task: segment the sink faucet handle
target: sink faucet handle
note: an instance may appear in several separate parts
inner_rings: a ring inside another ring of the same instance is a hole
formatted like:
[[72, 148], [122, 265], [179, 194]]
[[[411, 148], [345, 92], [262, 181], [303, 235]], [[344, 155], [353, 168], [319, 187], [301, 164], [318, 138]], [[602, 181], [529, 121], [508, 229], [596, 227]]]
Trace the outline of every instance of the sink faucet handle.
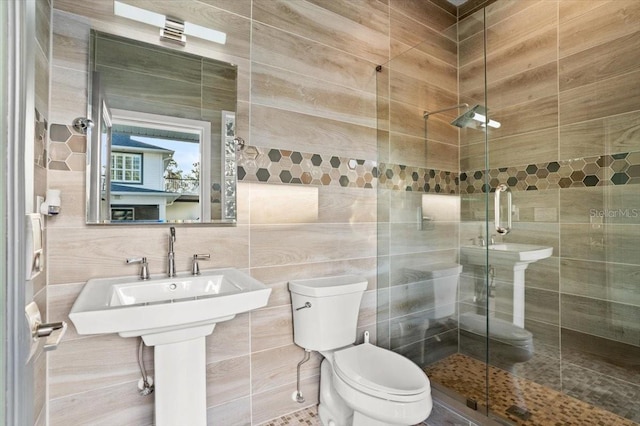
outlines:
[[199, 267], [198, 260], [209, 260], [211, 256], [209, 255], [211, 254], [195, 254], [193, 255], [192, 266], [192, 275], [200, 275], [200, 271]]
[[136, 258], [127, 258], [126, 261], [127, 264], [135, 264], [140, 263], [141, 265], [140, 274], [139, 278], [142, 280], [147, 280], [151, 277], [150, 276], [147, 258], [145, 257], [140, 257]]
[[498, 236], [496, 234], [492, 234], [490, 237], [489, 241], [490, 245], [494, 245], [496, 242], [495, 238]]
[[477, 237], [478, 244], [479, 246], [484, 247], [486, 246], [486, 242], [485, 238], [481, 235]]

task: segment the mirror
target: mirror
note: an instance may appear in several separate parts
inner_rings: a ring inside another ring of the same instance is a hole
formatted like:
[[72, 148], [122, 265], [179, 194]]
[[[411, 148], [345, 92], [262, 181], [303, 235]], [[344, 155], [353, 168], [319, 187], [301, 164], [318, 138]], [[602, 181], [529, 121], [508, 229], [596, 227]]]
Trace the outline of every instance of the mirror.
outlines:
[[236, 186], [237, 182], [235, 120], [237, 96], [237, 67], [231, 64], [92, 30], [90, 56], [91, 79], [89, 96], [90, 116], [96, 124], [88, 136], [87, 195], [87, 224], [204, 223], [234, 223], [236, 218]]

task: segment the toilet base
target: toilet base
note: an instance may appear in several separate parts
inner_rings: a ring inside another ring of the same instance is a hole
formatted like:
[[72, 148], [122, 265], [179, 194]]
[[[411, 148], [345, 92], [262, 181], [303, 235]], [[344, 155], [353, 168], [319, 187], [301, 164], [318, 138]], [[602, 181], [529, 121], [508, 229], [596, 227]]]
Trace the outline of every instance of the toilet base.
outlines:
[[353, 410], [345, 404], [345, 402], [338, 395], [332, 383], [332, 376], [333, 372], [330, 363], [324, 358], [321, 363], [320, 386], [320, 403], [318, 409], [318, 413], [323, 426], [351, 426], [353, 421]]

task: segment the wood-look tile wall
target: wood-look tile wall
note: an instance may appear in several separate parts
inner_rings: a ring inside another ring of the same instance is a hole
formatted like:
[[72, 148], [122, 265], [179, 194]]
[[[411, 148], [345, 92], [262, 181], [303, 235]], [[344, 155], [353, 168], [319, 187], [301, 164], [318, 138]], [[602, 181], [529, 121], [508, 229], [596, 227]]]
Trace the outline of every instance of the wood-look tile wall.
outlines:
[[[640, 202], [635, 177], [637, 167], [622, 165], [630, 180], [626, 185], [613, 178], [607, 164], [592, 164], [584, 174], [588, 157], [636, 158], [640, 149], [639, 127], [640, 107], [640, 4], [636, 1], [527, 1], [511, 2], [499, 0], [486, 8], [487, 92], [483, 87], [482, 10], [460, 21], [460, 95], [462, 101], [484, 104], [485, 94], [491, 116], [502, 123], [501, 129], [489, 129], [489, 165], [491, 182], [502, 172], [537, 163], [560, 162], [577, 181], [555, 182], [547, 188], [531, 186], [527, 173], [518, 174], [514, 190], [514, 229], [503, 241], [548, 245], [554, 248], [553, 257], [531, 265], [526, 272], [526, 328], [533, 332], [536, 354], [519, 373], [561, 390], [561, 384], [575, 381], [569, 374], [597, 375], [606, 386], [630, 385], [634, 392], [640, 392], [636, 371], [627, 361], [630, 353], [637, 354], [640, 349], [640, 304], [637, 284], [640, 274], [639, 227]], [[477, 236], [485, 217], [485, 194], [479, 192], [462, 196], [461, 242]], [[484, 133], [465, 128], [461, 133], [460, 171], [484, 171]], [[497, 273], [495, 315], [510, 318], [511, 294], [508, 290], [509, 280]], [[580, 386], [575, 386], [567, 392], [582, 398]], [[630, 374], [623, 378], [617, 366], [625, 366]], [[552, 371], [543, 371], [543, 365], [557, 365]], [[593, 173], [599, 180], [587, 180], [586, 176]], [[594, 397], [590, 404], [606, 404]]]
[[[295, 387], [297, 364], [304, 352], [293, 343], [290, 297], [286, 286], [290, 279], [353, 273], [364, 275], [369, 281], [358, 322], [359, 338], [366, 329], [375, 337], [376, 309], [376, 190], [330, 186], [296, 186], [243, 183], [239, 186], [237, 227], [177, 227], [177, 270], [187, 271], [192, 253], [211, 253], [210, 268], [227, 266], [241, 268], [274, 289], [267, 307], [220, 324], [207, 340], [208, 415], [210, 424], [239, 425], [257, 424], [304, 407], [290, 400]], [[131, 0], [127, 3], [225, 31], [229, 41], [223, 46], [190, 38], [184, 51], [239, 65], [237, 133], [254, 146], [376, 161], [376, 65], [389, 61], [389, 6], [382, 1], [192, 0], [170, 1]], [[62, 189], [63, 214], [50, 222], [48, 233], [48, 290], [49, 318], [64, 319], [84, 283], [88, 278], [136, 274], [123, 263], [126, 256], [147, 255], [152, 273], [164, 272], [167, 234], [165, 226], [101, 227], [84, 225], [84, 170], [48, 170], [49, 186]], [[91, 424], [150, 425], [153, 420], [153, 397], [140, 397], [137, 392], [136, 340], [111, 336], [79, 336], [72, 325], [60, 348], [49, 356], [49, 425]], [[113, 16], [112, 0], [54, 0], [51, 122], [67, 126], [75, 117], [86, 115], [86, 60], [89, 28], [158, 45], [157, 29]], [[317, 402], [320, 358], [316, 356], [302, 368], [302, 388], [309, 406]], [[147, 351], [148, 365], [152, 365], [151, 351]]]
[[[237, 128], [248, 143], [260, 147], [340, 156], [453, 172], [484, 169], [482, 133], [448, 125], [456, 111], [429, 118], [426, 134], [423, 112], [465, 102], [483, 103], [482, 18], [470, 10], [458, 24], [455, 11], [442, 0], [183, 0], [168, 2], [128, 0], [130, 4], [224, 30], [230, 38], [224, 47], [191, 38], [185, 51], [238, 64], [240, 75]], [[360, 273], [370, 279], [358, 322], [361, 331], [378, 329], [378, 342], [417, 360], [424, 356], [422, 337], [404, 343], [391, 316], [409, 305], [399, 297], [409, 289], [403, 272], [409, 264], [456, 261], [459, 242], [477, 236], [484, 218], [483, 196], [467, 194], [457, 201], [409, 191], [322, 186], [301, 197], [300, 188], [279, 187], [276, 196], [266, 184], [243, 183], [239, 190], [239, 225], [234, 228], [195, 227], [178, 229], [178, 270], [187, 270], [192, 252], [211, 252], [210, 267], [231, 266], [244, 269], [274, 289], [268, 307], [219, 325], [208, 341], [209, 420], [231, 425], [255, 424], [301, 408], [289, 398], [295, 386], [295, 366], [303, 352], [293, 344], [288, 280], [341, 273]], [[621, 152], [640, 152], [638, 137], [638, 1], [521, 0], [517, 2], [499, 1], [488, 6], [488, 106], [504, 126], [491, 132], [489, 167], [509, 167]], [[638, 346], [636, 287], [639, 270], [637, 251], [638, 224], [619, 217], [594, 222], [584, 211], [639, 207], [633, 186], [577, 188], [515, 193], [519, 214], [508, 240], [554, 246], [554, 256], [527, 269], [527, 328], [534, 332], [538, 355], [557, 360], [570, 353], [578, 360], [585, 346], [560, 343], [558, 328], [609, 340], [617, 336], [624, 344]], [[84, 225], [84, 172], [48, 170], [48, 186], [62, 188], [64, 214], [48, 222], [48, 317], [63, 319], [88, 278], [128, 274], [123, 257], [146, 254], [155, 273], [164, 270], [166, 229], [155, 227], [88, 227]], [[72, 327], [63, 345], [49, 357], [49, 424], [152, 424], [152, 400], [136, 395], [135, 341], [112, 336], [79, 336]], [[50, 122], [66, 125], [86, 111], [86, 58], [89, 27], [157, 44], [157, 31], [112, 15], [112, 0], [54, 0], [54, 10]], [[426, 337], [434, 355], [445, 355], [458, 348], [457, 332], [445, 326]], [[318, 357], [303, 368], [302, 389], [306, 396], [318, 395]], [[498, 290], [498, 316], [509, 310], [508, 292]], [[417, 231], [417, 207], [434, 219]], [[464, 222], [459, 227], [457, 213], [442, 215], [438, 206], [451, 206], [452, 200]], [[417, 324], [410, 311], [405, 317], [408, 327]]]

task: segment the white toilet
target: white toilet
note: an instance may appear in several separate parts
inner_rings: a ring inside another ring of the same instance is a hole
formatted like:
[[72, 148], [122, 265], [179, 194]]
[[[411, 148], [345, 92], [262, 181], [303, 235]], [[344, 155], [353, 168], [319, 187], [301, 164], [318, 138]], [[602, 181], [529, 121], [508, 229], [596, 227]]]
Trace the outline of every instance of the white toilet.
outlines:
[[[514, 364], [529, 361], [533, 355], [533, 336], [531, 332], [510, 322], [494, 317], [489, 317], [489, 342], [492, 360], [499, 361], [502, 368], [509, 370], [513, 368]], [[431, 283], [435, 305], [431, 319], [440, 320], [454, 316], [456, 312], [458, 281], [463, 266], [456, 264], [447, 264], [443, 263], [414, 268], [411, 272], [427, 284]], [[478, 359], [482, 360], [486, 358], [487, 316], [471, 312], [466, 312], [459, 315], [460, 340], [463, 344], [466, 353]]]
[[427, 418], [432, 408], [430, 384], [426, 374], [416, 365], [405, 357], [367, 342], [354, 346], [360, 302], [367, 287], [367, 279], [358, 276], [349, 275], [333, 277], [290, 281], [289, 287], [292, 297], [294, 340], [297, 345], [309, 351], [319, 351], [324, 357], [321, 368], [319, 416], [324, 426], [402, 426], [418, 424]]

